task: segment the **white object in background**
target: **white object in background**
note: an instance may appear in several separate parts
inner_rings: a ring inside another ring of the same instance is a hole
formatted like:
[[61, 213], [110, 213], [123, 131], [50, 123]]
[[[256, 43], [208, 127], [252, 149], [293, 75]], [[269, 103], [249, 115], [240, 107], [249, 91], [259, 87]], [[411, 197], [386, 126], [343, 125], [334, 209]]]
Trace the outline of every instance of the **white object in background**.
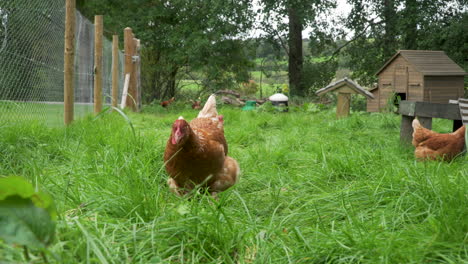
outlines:
[[276, 93], [269, 97], [270, 102], [271, 101], [278, 102], [286, 102], [288, 101], [288, 97], [285, 95], [281, 93]]
[[121, 109], [124, 109], [126, 105], [126, 101], [128, 94], [128, 90], [130, 77], [130, 73], [127, 73], [125, 76], [125, 78], [123, 90], [121, 102]]

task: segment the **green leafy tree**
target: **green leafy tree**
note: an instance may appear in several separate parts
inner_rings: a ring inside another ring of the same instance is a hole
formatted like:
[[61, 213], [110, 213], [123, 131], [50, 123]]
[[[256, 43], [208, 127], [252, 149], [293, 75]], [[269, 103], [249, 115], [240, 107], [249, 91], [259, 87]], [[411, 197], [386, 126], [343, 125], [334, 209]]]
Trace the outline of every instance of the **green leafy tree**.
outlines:
[[120, 32], [126, 27], [133, 27], [136, 37], [141, 39], [143, 47], [142, 54], [142, 62], [143, 90], [147, 101], [175, 96], [177, 80], [184, 74], [198, 72], [203, 76], [205, 89], [217, 90], [221, 84], [237, 81], [246, 81], [248, 77], [247, 70], [253, 65], [249, 60], [242, 41], [243, 35], [251, 27], [252, 19], [250, 8], [251, 2], [246, 0], [236, 1], [228, 1], [214, 0], [210, 1], [160, 0], [100, 0], [90, 1], [78, 0], [78, 7], [89, 16], [96, 14], [104, 14], [105, 27], [109, 30], [115, 32]]
[[376, 81], [375, 72], [399, 49], [415, 49], [444, 50], [453, 60], [466, 69], [465, 61], [468, 50], [466, 44], [468, 40], [466, 0], [459, 1], [453, 0], [449, 1], [437, 0], [386, 0], [382, 1], [372, 0], [347, 0], [352, 6], [352, 10], [345, 22], [347, 28], [355, 33], [349, 42], [345, 44], [345, 52], [349, 59], [349, 66], [353, 72], [352, 77], [358, 79], [362, 84], [369, 85]]
[[303, 49], [302, 32], [305, 27], [310, 26], [317, 32], [323, 31], [325, 23], [320, 20], [320, 15], [328, 12], [331, 8], [336, 6], [336, 2], [333, 0], [320, 1], [316, 0], [262, 0], [263, 8], [261, 11], [263, 15], [262, 27], [270, 37], [270, 39], [278, 41], [286, 52], [288, 59], [288, 70], [290, 91], [292, 95], [304, 96], [307, 92], [307, 87], [303, 79], [303, 66], [304, 62]]

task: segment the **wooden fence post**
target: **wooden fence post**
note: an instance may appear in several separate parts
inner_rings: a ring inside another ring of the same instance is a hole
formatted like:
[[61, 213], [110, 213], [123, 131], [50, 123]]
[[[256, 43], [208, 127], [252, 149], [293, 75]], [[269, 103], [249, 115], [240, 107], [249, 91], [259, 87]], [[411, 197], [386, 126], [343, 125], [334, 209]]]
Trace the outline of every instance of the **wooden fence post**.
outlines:
[[102, 83], [103, 77], [102, 73], [103, 69], [103, 64], [102, 60], [103, 56], [103, 15], [95, 15], [95, 47], [94, 66], [95, 64], [94, 73], [94, 114], [101, 112], [102, 108]]
[[64, 59], [64, 122], [66, 125], [70, 124], [73, 120], [74, 116], [74, 73], [75, 37], [75, 12], [76, 4], [75, 0], [66, 0], [65, 34]]
[[133, 87], [135, 77], [134, 74], [133, 70], [134, 66], [133, 62], [134, 50], [134, 43], [132, 29], [128, 27], [124, 29], [124, 45], [125, 61], [124, 72], [125, 76], [130, 73], [130, 79], [128, 91], [128, 95], [126, 101], [125, 105], [130, 108], [134, 111], [136, 110], [135, 105], [135, 98], [133, 98], [134, 94], [133, 89], [134, 91], [134, 85]]
[[117, 107], [118, 103], [118, 86], [119, 80], [118, 81], [119, 74], [118, 76], [119, 70], [119, 55], [118, 50], [118, 35], [113, 35], [112, 57], [112, 105], [113, 107]]
[[142, 91], [141, 84], [141, 51], [140, 53], [141, 48], [141, 44], [140, 39], [137, 40], [136, 51], [136, 55], [138, 58], [136, 65], [137, 71], [137, 76], [136, 74], [137, 82], [137, 108], [139, 112], [141, 109], [142, 100], [141, 97], [142, 97], [141, 92]]
[[129, 92], [132, 98], [134, 103], [133, 107], [133, 111], [138, 111], [139, 100], [138, 95], [138, 77], [139, 73], [138, 72], [139, 58], [138, 56], [139, 40], [135, 38], [133, 38], [133, 53], [132, 64], [133, 62], [132, 72], [131, 77], [132, 75], [131, 81], [131, 85], [128, 87], [130, 88]]

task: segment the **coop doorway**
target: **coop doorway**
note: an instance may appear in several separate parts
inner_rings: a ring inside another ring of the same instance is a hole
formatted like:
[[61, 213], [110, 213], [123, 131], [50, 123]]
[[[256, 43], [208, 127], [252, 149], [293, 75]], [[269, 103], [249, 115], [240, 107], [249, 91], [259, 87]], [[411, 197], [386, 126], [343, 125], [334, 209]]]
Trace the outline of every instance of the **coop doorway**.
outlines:
[[406, 93], [396, 93], [394, 97], [393, 104], [397, 107], [399, 107], [399, 105], [402, 100], [406, 100]]
[[398, 112], [398, 108], [400, 107], [400, 102], [404, 100], [406, 100], [406, 93], [395, 93], [395, 95], [393, 97], [393, 105], [396, 107], [395, 112]]

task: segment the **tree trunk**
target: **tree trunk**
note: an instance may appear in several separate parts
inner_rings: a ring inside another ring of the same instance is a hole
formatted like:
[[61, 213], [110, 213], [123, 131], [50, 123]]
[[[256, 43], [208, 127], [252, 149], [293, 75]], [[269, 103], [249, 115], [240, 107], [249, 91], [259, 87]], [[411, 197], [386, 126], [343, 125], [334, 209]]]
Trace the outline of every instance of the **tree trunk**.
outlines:
[[294, 7], [289, 7], [288, 11], [289, 23], [288, 43], [289, 47], [288, 69], [289, 79], [289, 85], [291, 94], [301, 96], [305, 96], [305, 91], [304, 86], [302, 83], [302, 69], [303, 65], [302, 42], [302, 29], [303, 27], [300, 19]]
[[384, 0], [384, 11], [383, 9], [385, 24], [385, 32], [384, 39], [383, 54], [386, 61], [396, 52], [396, 22], [397, 24], [395, 5], [394, 0]]
[[417, 49], [417, 28], [418, 2], [415, 0], [406, 0], [405, 5], [403, 25], [403, 43], [404, 49]]
[[172, 70], [169, 75], [168, 78], [165, 83], [166, 83], [166, 88], [162, 98], [160, 99], [171, 98], [175, 96], [176, 88], [176, 76], [178, 72], [178, 68], [176, 68]]
[[169, 84], [170, 82], [169, 89], [169, 98], [171, 98], [175, 96], [176, 90], [176, 76], [178, 72], [178, 68], [176, 68], [171, 72], [170, 77]]

